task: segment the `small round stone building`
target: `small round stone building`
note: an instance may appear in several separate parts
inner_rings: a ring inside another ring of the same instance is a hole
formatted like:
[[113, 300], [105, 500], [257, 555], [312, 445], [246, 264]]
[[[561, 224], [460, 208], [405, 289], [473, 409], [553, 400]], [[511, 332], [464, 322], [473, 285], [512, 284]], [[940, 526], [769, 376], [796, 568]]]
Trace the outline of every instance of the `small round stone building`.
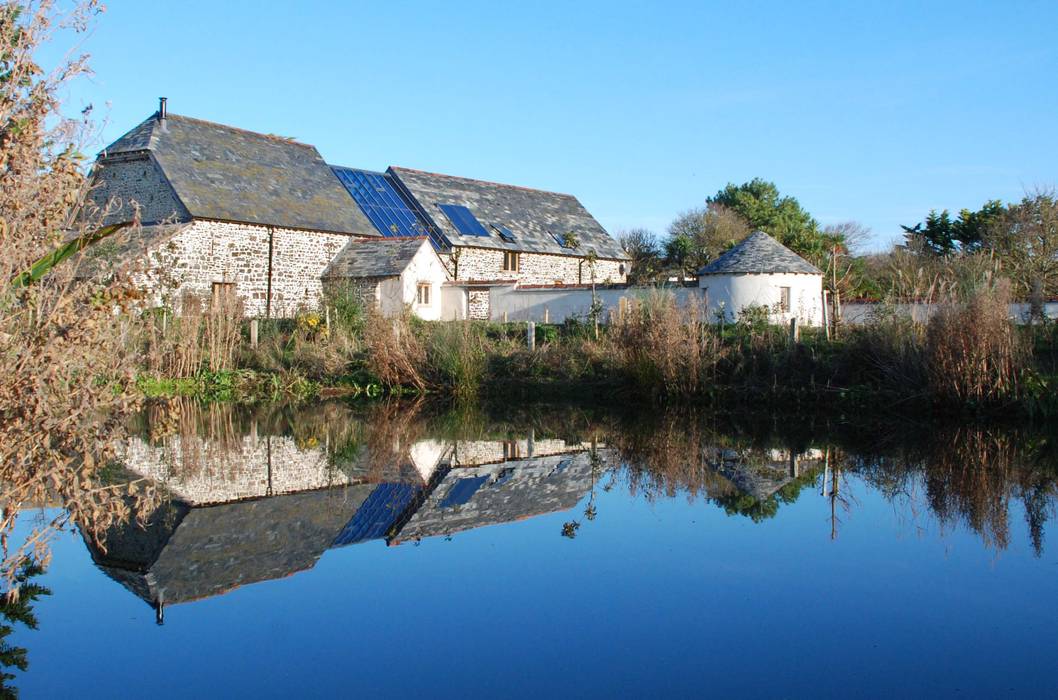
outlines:
[[726, 321], [735, 321], [748, 307], [761, 307], [767, 310], [770, 320], [775, 323], [785, 323], [795, 317], [801, 325], [818, 326], [824, 322], [824, 310], [822, 290], [822, 271], [764, 232], [757, 231], [698, 271], [699, 288], [702, 290], [709, 318], [716, 318], [722, 313]]

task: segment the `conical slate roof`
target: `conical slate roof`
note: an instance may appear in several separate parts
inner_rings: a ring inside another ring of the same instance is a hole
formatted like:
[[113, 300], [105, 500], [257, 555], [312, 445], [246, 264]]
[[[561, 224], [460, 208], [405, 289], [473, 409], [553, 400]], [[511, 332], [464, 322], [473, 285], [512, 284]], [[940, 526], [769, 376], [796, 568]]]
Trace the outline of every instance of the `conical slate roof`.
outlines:
[[757, 231], [713, 261], [699, 270], [697, 275], [730, 274], [793, 273], [822, 275], [822, 271], [762, 231]]

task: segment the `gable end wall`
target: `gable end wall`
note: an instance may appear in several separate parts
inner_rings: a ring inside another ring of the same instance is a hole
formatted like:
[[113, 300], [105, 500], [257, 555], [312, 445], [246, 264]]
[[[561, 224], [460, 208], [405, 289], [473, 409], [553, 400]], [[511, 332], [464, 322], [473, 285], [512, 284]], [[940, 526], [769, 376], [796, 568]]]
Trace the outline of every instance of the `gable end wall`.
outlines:
[[140, 221], [145, 224], [167, 221], [185, 221], [190, 216], [152, 157], [145, 152], [140, 154], [118, 155], [97, 162], [92, 174], [92, 184], [88, 196], [89, 206], [84, 213], [87, 218], [91, 219], [112, 205], [115, 210], [102, 221], [101, 225], [131, 222], [135, 216], [136, 206], [140, 211]]

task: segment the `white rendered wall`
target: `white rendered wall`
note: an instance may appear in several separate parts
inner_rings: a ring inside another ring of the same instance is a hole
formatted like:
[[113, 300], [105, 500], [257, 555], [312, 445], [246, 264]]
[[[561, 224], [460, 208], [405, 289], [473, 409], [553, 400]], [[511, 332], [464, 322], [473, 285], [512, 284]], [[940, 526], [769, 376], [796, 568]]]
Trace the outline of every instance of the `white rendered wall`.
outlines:
[[[775, 323], [785, 323], [795, 316], [801, 324], [808, 326], [819, 326], [823, 323], [822, 275], [779, 273], [766, 273], [764, 274], [704, 275], [699, 278], [699, 287], [705, 291], [709, 317], [714, 318], [722, 310], [727, 321], [735, 321], [743, 309], [753, 306], [769, 308], [771, 321]], [[779, 311], [781, 287], [790, 287], [790, 308], [788, 312]]]

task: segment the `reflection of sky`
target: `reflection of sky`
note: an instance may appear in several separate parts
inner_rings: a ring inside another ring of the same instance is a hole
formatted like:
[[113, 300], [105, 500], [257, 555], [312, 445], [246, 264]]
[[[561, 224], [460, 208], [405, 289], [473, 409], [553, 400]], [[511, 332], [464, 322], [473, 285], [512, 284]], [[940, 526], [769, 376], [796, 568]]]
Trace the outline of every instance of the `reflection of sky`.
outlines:
[[[597, 520], [583, 518], [584, 500], [572, 511], [425, 540], [418, 546], [385, 547], [380, 541], [328, 551], [312, 570], [170, 609], [164, 627], [155, 627], [153, 610], [95, 570], [79, 537], [62, 536], [45, 582], [55, 594], [39, 603], [40, 631], [15, 633], [13, 641], [29, 647], [30, 672], [17, 680], [26, 696], [328, 695], [338, 693], [447, 696], [644, 695], [971, 695], [1055, 695], [1058, 682], [1052, 671], [1054, 623], [1058, 621], [1058, 552], [1032, 557], [1019, 507], [1011, 512], [1012, 544], [998, 556], [960, 525], [942, 535], [928, 516], [911, 524], [908, 506], [888, 502], [853, 476], [844, 488], [855, 500], [832, 542], [829, 501], [810, 488], [759, 525], [683, 495], [654, 501], [631, 496], [620, 482], [611, 492], [596, 491]], [[562, 522], [581, 522], [575, 541], [560, 536]]]

